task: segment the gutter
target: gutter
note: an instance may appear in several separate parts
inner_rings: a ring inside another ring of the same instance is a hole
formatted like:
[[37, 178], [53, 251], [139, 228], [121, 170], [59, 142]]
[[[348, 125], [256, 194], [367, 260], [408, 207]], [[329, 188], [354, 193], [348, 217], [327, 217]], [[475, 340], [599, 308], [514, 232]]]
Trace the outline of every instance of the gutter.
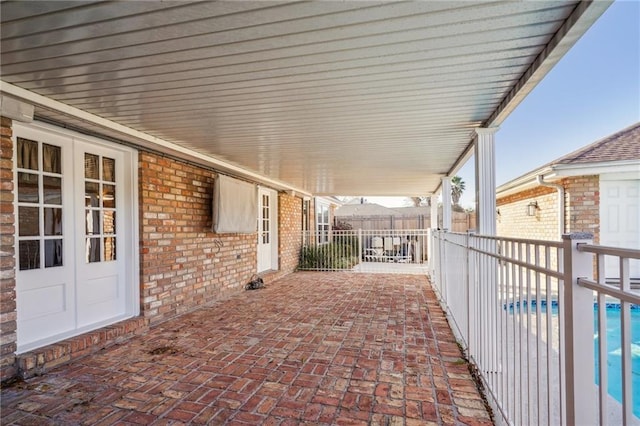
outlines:
[[563, 186], [559, 184], [551, 183], [544, 181], [544, 175], [541, 174], [536, 176], [536, 180], [539, 185], [547, 187], [555, 188], [558, 193], [558, 217], [559, 237], [561, 238], [565, 231], [565, 203], [564, 196], [565, 192]]

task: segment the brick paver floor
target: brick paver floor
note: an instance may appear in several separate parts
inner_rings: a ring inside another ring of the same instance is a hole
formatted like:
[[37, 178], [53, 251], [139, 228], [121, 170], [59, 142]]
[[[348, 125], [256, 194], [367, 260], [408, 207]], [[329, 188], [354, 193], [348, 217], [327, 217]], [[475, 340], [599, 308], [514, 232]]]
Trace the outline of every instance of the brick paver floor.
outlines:
[[334, 273], [294, 273], [257, 291], [246, 291], [229, 299], [153, 327], [148, 333], [53, 370], [44, 375], [1, 389], [2, 424], [66, 425], [71, 424], [109, 425], [120, 424], [213, 424], [284, 425], [307, 424], [365, 425], [492, 424], [445, 318], [426, 279], [422, 276]]

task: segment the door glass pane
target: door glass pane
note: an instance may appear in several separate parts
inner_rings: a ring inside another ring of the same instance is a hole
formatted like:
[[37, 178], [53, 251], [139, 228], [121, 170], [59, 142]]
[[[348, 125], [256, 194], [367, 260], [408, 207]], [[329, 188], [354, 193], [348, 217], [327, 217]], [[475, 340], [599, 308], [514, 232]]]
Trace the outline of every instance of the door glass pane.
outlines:
[[85, 216], [86, 218], [86, 227], [85, 231], [87, 235], [100, 234], [100, 210], [86, 210]]
[[103, 157], [103, 180], [106, 181], [115, 182], [115, 160], [110, 158]]
[[114, 211], [104, 211], [103, 228], [103, 234], [115, 234], [116, 232], [116, 225], [115, 220], [116, 212]]
[[30, 207], [20, 206], [18, 210], [19, 236], [39, 236], [39, 207]]
[[48, 176], [43, 176], [43, 189], [44, 203], [49, 204], [62, 205], [62, 192], [61, 185], [62, 181], [61, 178]]
[[89, 263], [100, 262], [100, 238], [86, 238], [86, 262]]
[[114, 237], [105, 237], [104, 240], [104, 253], [105, 261], [109, 261], [116, 260], [116, 238]]
[[115, 185], [103, 184], [103, 207], [110, 208], [114, 208], [116, 207], [115, 200]]
[[39, 252], [40, 244], [39, 240], [29, 240], [25, 241], [19, 241], [19, 269], [22, 270], [38, 269], [40, 266], [40, 256]]
[[18, 202], [39, 203], [39, 175], [30, 173], [18, 172]]
[[34, 141], [29, 140], [22, 138], [17, 138], [17, 167], [20, 168], [34, 170], [38, 170], [38, 143]]
[[45, 240], [45, 267], [52, 267], [63, 266], [62, 239], [55, 239], [51, 240]]
[[46, 172], [61, 174], [61, 148], [57, 146], [48, 145], [43, 143], [43, 170]]
[[85, 206], [90, 207], [99, 207], [99, 183], [91, 182], [85, 182]]
[[62, 235], [62, 208], [44, 208], [44, 235], [50, 236], [57, 235]]
[[96, 155], [85, 153], [84, 163], [85, 173], [85, 178], [94, 179], [99, 179], [99, 157]]

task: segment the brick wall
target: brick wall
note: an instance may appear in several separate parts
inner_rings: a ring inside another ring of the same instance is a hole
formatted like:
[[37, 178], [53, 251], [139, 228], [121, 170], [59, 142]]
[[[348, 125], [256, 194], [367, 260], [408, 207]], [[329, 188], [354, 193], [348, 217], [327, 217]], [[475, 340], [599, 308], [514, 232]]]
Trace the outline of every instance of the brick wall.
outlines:
[[213, 181], [215, 173], [205, 169], [145, 152], [139, 153], [140, 208], [141, 314], [149, 318], [152, 324], [210, 303], [242, 290], [256, 270], [257, 234], [216, 234], [211, 231], [212, 220], [211, 209]]
[[279, 273], [282, 275], [293, 272], [297, 268], [300, 249], [302, 242], [302, 199], [285, 193], [279, 193], [279, 246], [280, 262]]
[[567, 201], [567, 212], [566, 216], [567, 228], [567, 232], [589, 232], [593, 234], [595, 243], [599, 243], [600, 239], [600, 231], [599, 208], [600, 204], [599, 183], [599, 176], [595, 175], [583, 176], [570, 177], [563, 180]]
[[[497, 217], [497, 235], [506, 237], [560, 241], [558, 221], [558, 195], [556, 189], [547, 187], [537, 187], [532, 189], [520, 192], [497, 200], [497, 207], [500, 213]], [[538, 205], [535, 216], [527, 216], [527, 204], [535, 201]]]
[[[517, 193], [497, 200], [497, 205], [501, 214], [498, 216], [497, 233], [501, 236], [553, 240], [558, 240], [557, 213], [557, 192], [554, 188], [538, 187], [533, 189]], [[565, 233], [582, 232], [588, 232], [593, 234], [595, 244], [600, 242], [600, 226], [599, 211], [600, 205], [599, 182], [599, 175], [568, 177], [559, 182], [565, 189]], [[534, 217], [526, 217], [526, 205], [532, 201], [538, 201], [539, 208]]]
[[16, 310], [15, 251], [14, 230], [15, 222], [13, 202], [14, 191], [13, 172], [13, 144], [11, 139], [12, 133], [12, 120], [0, 116], [1, 125], [0, 130], [0, 380], [4, 381], [15, 376], [17, 372], [15, 360], [17, 315]]

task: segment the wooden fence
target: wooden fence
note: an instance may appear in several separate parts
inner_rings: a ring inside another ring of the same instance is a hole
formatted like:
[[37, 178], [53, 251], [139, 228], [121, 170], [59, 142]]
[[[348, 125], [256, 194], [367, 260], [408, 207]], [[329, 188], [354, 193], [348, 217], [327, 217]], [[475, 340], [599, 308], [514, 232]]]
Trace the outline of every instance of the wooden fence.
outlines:
[[[351, 229], [376, 230], [427, 229], [431, 227], [430, 215], [373, 215], [371, 216], [340, 216], [334, 217], [334, 227], [341, 227], [340, 223], [351, 225]], [[464, 232], [475, 228], [475, 213], [454, 212], [452, 214], [452, 232]], [[439, 227], [442, 227], [440, 222]]]

